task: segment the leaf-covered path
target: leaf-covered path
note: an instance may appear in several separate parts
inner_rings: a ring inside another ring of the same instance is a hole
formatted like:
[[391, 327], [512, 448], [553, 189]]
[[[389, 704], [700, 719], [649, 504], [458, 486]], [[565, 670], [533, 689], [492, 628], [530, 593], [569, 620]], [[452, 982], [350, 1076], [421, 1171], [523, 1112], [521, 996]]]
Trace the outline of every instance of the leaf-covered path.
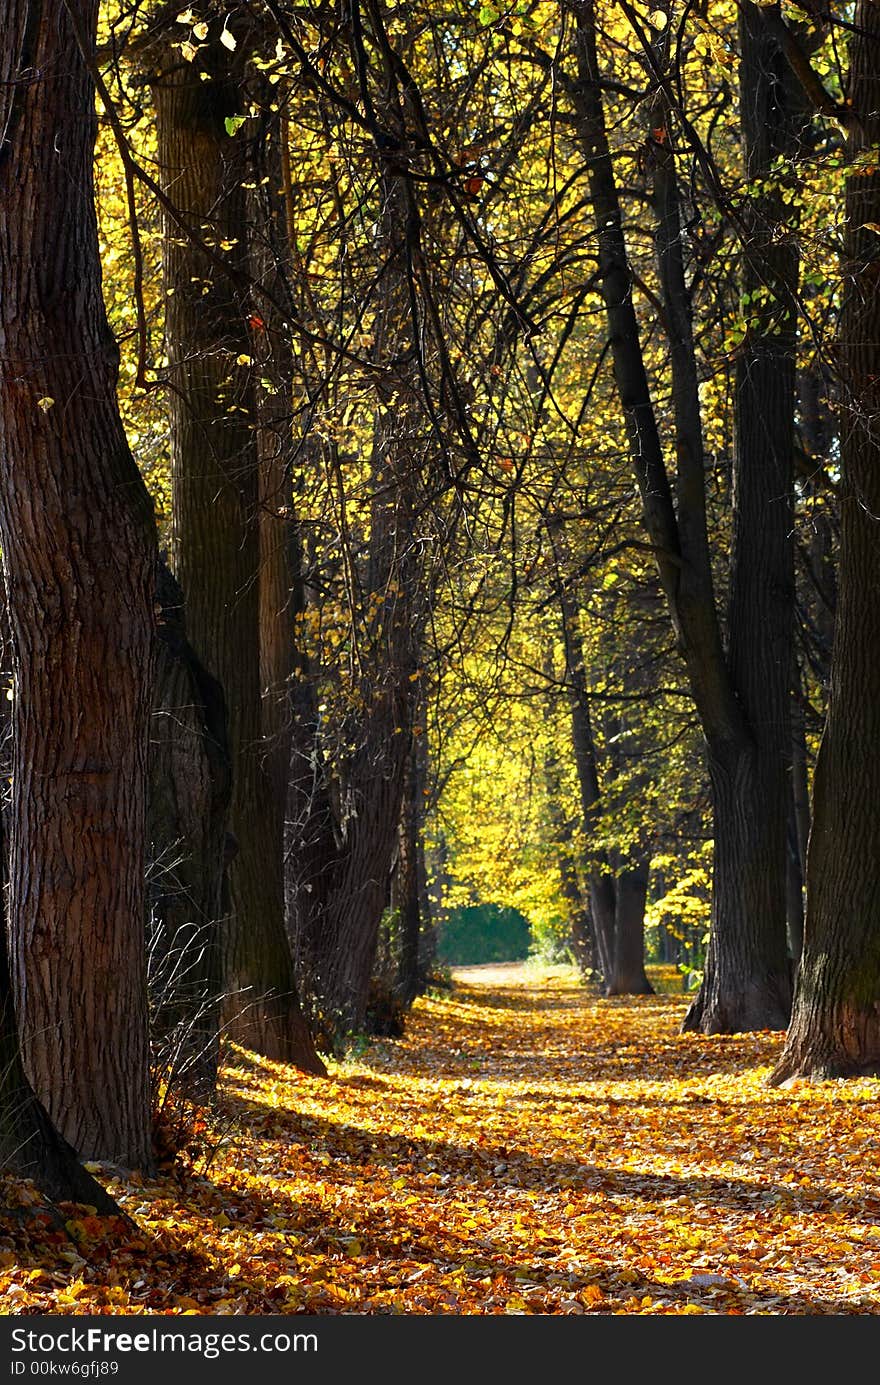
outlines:
[[880, 1312], [880, 1081], [866, 1079], [772, 1090], [765, 1083], [781, 1034], [715, 1039], [677, 1033], [685, 1001], [677, 996], [608, 1001], [589, 996], [570, 974], [508, 968], [462, 973], [455, 991], [419, 1000], [403, 1040], [378, 1040], [319, 1081], [240, 1052], [231, 1054], [218, 1117], [160, 1180], [111, 1184], [141, 1229], [133, 1238], [74, 1208], [64, 1229], [23, 1213], [5, 1217], [0, 1239], [0, 1293], [5, 1313], [587, 1313], [860, 1314]]

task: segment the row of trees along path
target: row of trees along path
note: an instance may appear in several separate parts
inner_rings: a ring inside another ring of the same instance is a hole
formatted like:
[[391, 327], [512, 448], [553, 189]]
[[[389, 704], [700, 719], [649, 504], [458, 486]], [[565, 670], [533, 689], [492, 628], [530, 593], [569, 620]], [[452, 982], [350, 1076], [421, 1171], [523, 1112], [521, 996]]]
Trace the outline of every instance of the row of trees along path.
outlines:
[[[834, 17], [742, 2], [724, 18], [724, 70], [736, 68], [739, 123], [713, 144], [731, 89], [701, 60], [696, 106], [683, 76], [712, 27], [691, 36], [674, 6], [521, 5], [515, 18], [484, 5], [470, 26], [439, 30], [428, 12], [399, 17], [374, 0], [306, 18], [284, 7], [147, 5], [133, 28], [95, 0], [10, 0], [0, 75], [0, 181], [9, 212], [0, 229], [0, 519], [11, 708], [5, 826], [3, 1151], [55, 1196], [92, 1187], [77, 1158], [150, 1169], [163, 1103], [212, 1096], [224, 1037], [317, 1079], [367, 1024], [395, 1033], [431, 970], [424, 821], [454, 769], [426, 758], [427, 722], [441, 751], [461, 709], [442, 681], [488, 651], [490, 669], [517, 658], [539, 682], [521, 693], [569, 712], [581, 819], [554, 818], [575, 949], [603, 970], [608, 990], [650, 990], [637, 945], [651, 856], [642, 837], [598, 848], [602, 799], [588, 675], [592, 586], [610, 552], [647, 554], [626, 616], [644, 657], [633, 668], [621, 638], [608, 657], [623, 705], [651, 700], [653, 662], [678, 675], [699, 723], [713, 823], [712, 918], [704, 974], [683, 1026], [705, 1035], [788, 1029], [772, 1078], [874, 1074], [880, 1064], [880, 945], [876, 926], [878, 761], [877, 414], [880, 19], [866, 0], [845, 23], [845, 71]], [[840, 520], [833, 658], [807, 668], [815, 641], [794, 574], [797, 439], [822, 433], [806, 403], [804, 340], [819, 328], [807, 308], [808, 163], [831, 147], [845, 183], [828, 331], [817, 352], [837, 421], [800, 497], [824, 479]], [[119, 345], [108, 325], [95, 194], [96, 100], [111, 138], [130, 240], [135, 386], [165, 407], [171, 569], [159, 552], [154, 497], [128, 444]], [[644, 727], [618, 709], [604, 719], [607, 779], [646, 754]], [[717, 335], [715, 299], [750, 309], [723, 371], [710, 371], [694, 323]], [[806, 772], [803, 672], [828, 707], [812, 788], [812, 829], [806, 862]], [[508, 142], [455, 125], [447, 97], [472, 69], [482, 124], [502, 119]], [[728, 475], [714, 483], [719, 377], [729, 378]], [[699, 229], [710, 220], [725, 267], [707, 296]], [[523, 610], [543, 624], [539, 656], [519, 656], [514, 630]], [[156, 146], [129, 131], [120, 110], [149, 103]], [[574, 198], [533, 176], [535, 160], [564, 174]], [[594, 454], [604, 454], [606, 496], [594, 503]], [[521, 178], [507, 221], [493, 194]], [[545, 792], [563, 783], [558, 759], [542, 762]], [[648, 767], [631, 776], [632, 797], [650, 796]], [[617, 543], [588, 547], [610, 515]], [[658, 603], [670, 618], [673, 649], [658, 636]], [[589, 431], [594, 391], [601, 395], [603, 430]], [[577, 354], [596, 348], [587, 382]], [[147, 260], [161, 246], [161, 287]]]

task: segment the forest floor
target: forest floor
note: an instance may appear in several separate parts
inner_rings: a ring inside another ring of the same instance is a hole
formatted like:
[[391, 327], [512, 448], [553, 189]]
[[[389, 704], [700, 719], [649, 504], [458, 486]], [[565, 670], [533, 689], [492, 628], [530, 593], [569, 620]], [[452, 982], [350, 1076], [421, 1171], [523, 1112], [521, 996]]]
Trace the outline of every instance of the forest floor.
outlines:
[[137, 1232], [73, 1206], [54, 1224], [42, 1214], [26, 1184], [6, 1186], [21, 1207], [0, 1215], [0, 1310], [8, 1314], [263, 1313], [376, 1314], [871, 1314], [880, 1312], [880, 1080], [869, 1079], [769, 1088], [766, 1083], [782, 1034], [709, 1038], [678, 1033], [686, 1002], [681, 994], [608, 1001], [589, 994], [570, 969], [525, 966], [460, 969], [453, 992], [437, 991], [417, 1002], [403, 1039], [363, 1042], [322, 1081], [235, 1049], [228, 1056], [219, 1106], [159, 1178], [103, 1178], [138, 1226]]

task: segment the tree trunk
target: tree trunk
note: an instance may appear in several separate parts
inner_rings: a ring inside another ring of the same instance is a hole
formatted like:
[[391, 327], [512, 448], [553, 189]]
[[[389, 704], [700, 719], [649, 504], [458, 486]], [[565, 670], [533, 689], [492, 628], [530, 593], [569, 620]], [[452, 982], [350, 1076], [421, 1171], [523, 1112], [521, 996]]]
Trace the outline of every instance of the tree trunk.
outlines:
[[585, 979], [589, 978], [595, 967], [597, 949], [590, 912], [585, 903], [575, 863], [572, 822], [565, 815], [561, 799], [561, 778], [559, 762], [555, 749], [551, 748], [545, 757], [544, 767], [548, 812], [556, 855], [561, 896], [565, 902], [569, 939], [575, 960]]
[[612, 971], [604, 992], [608, 996], [654, 994], [654, 989], [646, 975], [644, 961], [644, 919], [649, 877], [649, 861], [645, 859], [633, 862], [621, 869], [616, 878], [614, 954]]
[[[395, 162], [387, 161], [380, 176], [376, 250], [381, 269], [373, 329], [373, 359], [386, 370], [376, 386], [372, 458], [373, 481], [366, 557], [358, 574], [360, 597], [351, 613], [359, 656], [350, 691], [353, 703], [345, 739], [354, 750], [336, 757], [336, 793], [332, 793], [323, 759], [319, 714], [306, 687], [294, 694], [307, 708], [304, 728], [313, 727], [311, 739], [295, 729], [290, 793], [288, 867], [289, 918], [298, 976], [320, 1044], [338, 1049], [346, 1034], [362, 1030], [366, 1017], [374, 958], [393, 860], [417, 696], [418, 663], [427, 610], [422, 544], [416, 542], [416, 519], [420, 505], [420, 460], [426, 444], [410, 291], [419, 221], [414, 189]], [[383, 113], [401, 147], [407, 138], [401, 111], [392, 104]]]
[[[6, 713], [12, 708], [4, 696], [0, 711], [0, 888], [0, 1169], [31, 1180], [52, 1201], [75, 1201], [93, 1205], [102, 1213], [119, 1213], [116, 1203], [81, 1165], [73, 1148], [61, 1137], [33, 1093], [22, 1064], [9, 967], [7, 940], [6, 894], [8, 875], [8, 844], [6, 825], [9, 815], [12, 748], [12, 727]], [[5, 680], [11, 669], [12, 655], [5, 599], [0, 599], [0, 666]]]
[[592, 934], [594, 960], [606, 983], [612, 973], [614, 956], [615, 900], [614, 882], [604, 857], [589, 844], [595, 829], [600, 809], [600, 790], [582, 642], [577, 624], [577, 615], [567, 594], [561, 594], [561, 614], [572, 732], [572, 743], [577, 774], [584, 828], [592, 861], [585, 872], [589, 897], [589, 917]]
[[[771, 668], [775, 677], [778, 651], [784, 638], [777, 625], [785, 594], [769, 592], [766, 641], [756, 574], [747, 572], [746, 554], [761, 558], [761, 535], [748, 526], [767, 522], [771, 536], [780, 532], [780, 515], [786, 511], [788, 490], [774, 492], [771, 511], [762, 510], [761, 459], [753, 458], [745, 473], [751, 480], [734, 499], [734, 511], [743, 500], [747, 506], [735, 524], [742, 539], [732, 614], [742, 652], [725, 661], [713, 588], [705, 519], [705, 472], [689, 294], [685, 280], [672, 125], [662, 110], [653, 113], [652, 146], [659, 271], [670, 336], [677, 465], [674, 503], [641, 346], [620, 203], [605, 122], [593, 3], [576, 6], [578, 81], [572, 87], [580, 140], [585, 154], [598, 239], [599, 270], [615, 376], [648, 531], [709, 752], [716, 836], [712, 932], [725, 931], [708, 951], [706, 981], [684, 1024], [710, 1032], [777, 1026], [786, 1010], [784, 807], [780, 818], [778, 784], [754, 768], [755, 745], [764, 745], [762, 720], [767, 716], [770, 737], [779, 735], [775, 704], [756, 709], [750, 692], [759, 685], [750, 675]], [[754, 834], [748, 824], [765, 821], [772, 849], [750, 855]], [[741, 693], [735, 679], [744, 668], [749, 676]], [[739, 987], [748, 980], [749, 1002], [743, 1005]], [[750, 910], [758, 902], [769, 911], [756, 918]], [[781, 569], [779, 554], [771, 557], [774, 575]], [[770, 871], [772, 879], [753, 878], [759, 870]], [[773, 765], [781, 782], [785, 763]]]
[[[874, 167], [850, 170], [846, 188], [845, 297], [840, 326], [840, 360], [845, 416], [841, 432], [841, 528], [838, 595], [828, 711], [814, 779], [813, 818], [808, 853], [805, 935], [794, 1010], [785, 1048], [772, 1079], [776, 1084], [796, 1074], [825, 1077], [880, 1073], [880, 930], [877, 913], [880, 896], [880, 817], [874, 809], [880, 793], [880, 551], [877, 516], [880, 512], [880, 318], [878, 239], [872, 227], [880, 223], [880, 172]], [[850, 104], [854, 119], [847, 149], [852, 160], [880, 144], [880, 6], [863, 0], [856, 7], [851, 41]]]
[[416, 844], [416, 876], [419, 901], [420, 927], [418, 958], [420, 991], [426, 988], [435, 972], [437, 963], [437, 925], [434, 906], [430, 891], [425, 834], [425, 825], [429, 806], [428, 789], [429, 749], [427, 731], [427, 709], [423, 701], [425, 717], [423, 724], [423, 734], [419, 737], [416, 749], [419, 811], [419, 831]]
[[803, 945], [803, 872], [794, 815], [794, 805], [792, 800], [789, 813], [787, 836], [786, 908], [788, 945], [792, 963], [795, 970], [799, 962]]
[[380, 705], [363, 730], [364, 745], [347, 777], [347, 807], [351, 815], [344, 839], [331, 860], [324, 888], [313, 875], [310, 881], [301, 880], [301, 889], [310, 882], [312, 889], [299, 896], [296, 909], [298, 962], [304, 986], [308, 983], [314, 996], [316, 1033], [332, 1052], [347, 1033], [360, 1032], [365, 1021], [380, 920], [388, 900], [388, 887], [402, 799], [405, 747], [398, 758], [397, 744], [406, 732], [396, 735], [394, 729], [407, 719], [392, 691], [381, 695]]
[[19, 1177], [31, 1179], [44, 1194], [54, 1201], [72, 1201], [93, 1206], [102, 1214], [120, 1214], [120, 1207], [81, 1164], [74, 1149], [55, 1129], [44, 1107], [36, 1098], [25, 1074], [21, 1061], [8, 968], [4, 928], [0, 933], [0, 1169], [13, 1172]]
[[231, 785], [223, 690], [202, 666], [186, 638], [182, 591], [163, 561], [158, 569], [157, 598], [160, 620], [149, 764], [148, 967], [155, 1084], [157, 1067], [164, 1083], [199, 1097], [209, 1095], [215, 1087], [219, 1054], [223, 908], [227, 845], [226, 821]]
[[[0, 534], [14, 652], [14, 747], [9, 886], [10, 964], [26, 1069], [40, 1098], [64, 1137], [84, 1156], [133, 1166], [150, 1163], [149, 1082], [144, 933], [144, 857], [147, 745], [152, 675], [155, 533], [151, 505], [123, 433], [116, 398], [117, 350], [105, 317], [93, 193], [94, 89], [63, 0], [48, 0], [38, 9], [22, 0], [10, 0], [5, 13], [7, 40], [0, 58], [0, 179], [9, 214], [0, 221], [0, 351], [5, 379], [0, 395]], [[74, 7], [86, 51], [94, 47], [97, 4], [87, 0]]]
[[[703, 986], [685, 1020], [685, 1028], [728, 1033], [732, 1015], [750, 1019], [736, 1027], [785, 1028], [790, 1017], [791, 979], [785, 922], [791, 747], [790, 717], [792, 637], [794, 620], [793, 527], [793, 472], [796, 302], [798, 251], [795, 235], [780, 236], [787, 212], [778, 192], [753, 197], [744, 209], [743, 286], [748, 296], [749, 325], [736, 362], [734, 425], [733, 506], [727, 663], [749, 730], [748, 737], [710, 745], [717, 851], [723, 860], [715, 879], [719, 882], [733, 865], [731, 885], [741, 893], [737, 918], [728, 921], [721, 907], [713, 911], [712, 933], [723, 927], [726, 935], [708, 950]], [[795, 79], [758, 6], [746, 2], [739, 8], [741, 113], [746, 170], [750, 182], [771, 177], [774, 160], [795, 155], [804, 118]]]
[[261, 109], [259, 134], [252, 142], [252, 188], [249, 193], [250, 235], [250, 270], [256, 282], [271, 294], [271, 300], [258, 300], [254, 316], [253, 351], [260, 379], [256, 387], [257, 441], [259, 456], [259, 606], [263, 757], [276, 811], [278, 850], [282, 852], [290, 766], [292, 718], [291, 683], [296, 671], [296, 621], [304, 609], [301, 549], [298, 521], [293, 505], [293, 464], [310, 442], [294, 430], [294, 386], [298, 378], [290, 323], [295, 314], [290, 246], [297, 229], [288, 219], [291, 195], [287, 120], [271, 111], [279, 90], [263, 79], [256, 93]]
[[272, 1059], [291, 1062], [310, 1073], [324, 1073], [299, 1004], [284, 922], [282, 861], [275, 800], [261, 759], [259, 458], [248, 324], [252, 309], [234, 274], [248, 266], [248, 230], [244, 187], [249, 167], [245, 138], [228, 134], [224, 120], [240, 113], [242, 61], [219, 44], [219, 22], [196, 62], [184, 63], [165, 41], [159, 48], [164, 64], [151, 74], [155, 105], [159, 164], [163, 186], [192, 231], [224, 251], [231, 273], [222, 272], [166, 217], [164, 254], [172, 464], [174, 570], [186, 595], [188, 627], [193, 648], [225, 689], [233, 779], [230, 826], [238, 850], [229, 866], [230, 914], [224, 948], [226, 1033]]
[[[785, 1028], [790, 1010], [791, 980], [784, 935], [767, 928], [766, 921], [776, 909], [784, 919], [785, 898], [777, 899], [778, 890], [784, 890], [784, 877], [776, 867], [776, 841], [765, 834], [763, 817], [755, 814], [755, 804], [775, 791], [775, 769], [755, 750], [734, 745], [728, 757], [710, 755], [710, 770], [714, 816], [714, 856], [712, 922], [703, 982], [688, 1011], [683, 1028], [709, 1034]], [[730, 916], [724, 911], [732, 904], [734, 911]]]
[[793, 694], [791, 708], [791, 733], [792, 737], [791, 778], [787, 839], [788, 851], [788, 864], [787, 879], [788, 903], [787, 908], [789, 947], [795, 968], [799, 965], [803, 944], [804, 908], [804, 891], [810, 819], [810, 811], [805, 720], [803, 704], [804, 697], [800, 668], [796, 655], [792, 660]]

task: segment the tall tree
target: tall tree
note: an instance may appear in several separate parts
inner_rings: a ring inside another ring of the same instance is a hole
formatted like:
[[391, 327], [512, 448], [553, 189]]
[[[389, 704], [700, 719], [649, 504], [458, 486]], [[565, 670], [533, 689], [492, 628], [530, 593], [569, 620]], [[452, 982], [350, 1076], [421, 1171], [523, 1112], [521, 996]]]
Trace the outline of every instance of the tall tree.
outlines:
[[743, 2], [739, 9], [740, 105], [745, 172], [748, 185], [761, 190], [747, 198], [743, 209], [741, 281], [749, 328], [737, 353], [734, 388], [733, 520], [727, 630], [727, 671], [744, 719], [737, 735], [710, 742], [710, 767], [715, 815], [714, 892], [738, 903], [735, 917], [716, 914], [710, 937], [704, 981], [686, 1019], [686, 1029], [751, 1027], [763, 1019], [769, 1027], [785, 1027], [789, 1015], [790, 989], [785, 921], [791, 754], [790, 705], [794, 614], [793, 529], [793, 468], [797, 290], [799, 260], [796, 234], [789, 225], [780, 163], [796, 157], [807, 116], [799, 86], [763, 11], [780, 9]]
[[[738, 470], [744, 482], [735, 496], [734, 547], [731, 560], [736, 646], [725, 654], [715, 596], [706, 521], [705, 468], [691, 304], [685, 274], [682, 227], [674, 152], [675, 128], [662, 100], [652, 115], [658, 269], [669, 334], [677, 468], [672, 485], [641, 344], [622, 210], [606, 123], [594, 4], [574, 6], [578, 81], [570, 85], [588, 170], [599, 249], [599, 270], [615, 376], [648, 531], [704, 733], [712, 782], [715, 835], [711, 950], [705, 981], [684, 1025], [711, 1033], [785, 1026], [790, 1010], [790, 979], [785, 947], [785, 783], [787, 745], [776, 702], [769, 712], [774, 753], [762, 753], [756, 733], [766, 709], [757, 706], [763, 669], [788, 680], [786, 620], [791, 616], [783, 517], [789, 504], [784, 443], [763, 434], [754, 411], [770, 399], [739, 400], [751, 421], [749, 432], [740, 427]], [[772, 148], [788, 148], [785, 97], [772, 69], [760, 65], [750, 71], [757, 119], [771, 122]], [[661, 99], [668, 88], [655, 38], [645, 38], [646, 60]], [[753, 580], [772, 543], [773, 570], [782, 573], [782, 587], [772, 590]], [[791, 285], [776, 274], [768, 291], [778, 312], [788, 315]], [[770, 389], [773, 379], [772, 356], [784, 348], [775, 342], [754, 347], [772, 360], [759, 377]], [[790, 437], [794, 419], [783, 414], [776, 432]]]
[[415, 711], [420, 652], [429, 603], [426, 573], [431, 547], [425, 514], [425, 460], [434, 454], [425, 360], [428, 349], [439, 350], [435, 321], [426, 302], [421, 210], [409, 163], [416, 158], [413, 130], [425, 119], [403, 60], [390, 43], [380, 5], [351, 6], [350, 53], [379, 172], [370, 192], [374, 208], [369, 325], [373, 398], [368, 521], [359, 556], [347, 551], [351, 660], [351, 685], [335, 765], [324, 759], [315, 684], [295, 693], [303, 712], [293, 733], [289, 810], [288, 889], [289, 919], [301, 988], [310, 995], [310, 1010], [328, 1048], [364, 1025], [382, 914], [388, 903]]
[[[239, 37], [221, 41], [229, 33], [226, 16], [212, 17], [205, 41], [187, 63], [169, 42], [164, 10], [141, 50], [153, 91], [161, 181], [174, 213], [166, 206], [164, 257], [173, 501], [172, 562], [186, 601], [189, 638], [200, 659], [225, 690], [233, 781], [229, 826], [238, 847], [229, 867], [230, 908], [223, 951], [228, 1034], [267, 1056], [294, 1063], [312, 1074], [324, 1071], [301, 1010], [284, 923], [282, 862], [275, 800], [261, 754], [259, 455], [250, 330], [254, 308], [248, 297], [249, 235], [245, 184], [251, 171], [245, 140], [234, 137], [242, 100], [244, 32], [229, 18]], [[218, 252], [227, 258], [220, 268], [215, 262]]]
[[809, 841], [804, 942], [793, 1015], [783, 1054], [772, 1076], [777, 1084], [794, 1075], [840, 1076], [880, 1072], [880, 874], [880, 820], [874, 808], [880, 789], [880, 536], [880, 301], [876, 290], [880, 273], [880, 176], [874, 156], [880, 140], [880, 5], [863, 0], [856, 6], [850, 45], [848, 171], [846, 190], [844, 264], [844, 301], [840, 323], [841, 467], [839, 576], [829, 704], [814, 779], [812, 828]]
[[61, 1134], [84, 1156], [140, 1166], [150, 1160], [148, 1049], [144, 936], [144, 861], [147, 743], [152, 677], [155, 536], [152, 507], [123, 433], [116, 397], [118, 354], [104, 311], [94, 200], [95, 92], [87, 61], [95, 42], [98, 0], [11, 0], [5, 11], [7, 40], [0, 58], [0, 185], [6, 205], [16, 210], [0, 222], [0, 531], [13, 648], [14, 736], [9, 883], [10, 966], [27, 1073]]

